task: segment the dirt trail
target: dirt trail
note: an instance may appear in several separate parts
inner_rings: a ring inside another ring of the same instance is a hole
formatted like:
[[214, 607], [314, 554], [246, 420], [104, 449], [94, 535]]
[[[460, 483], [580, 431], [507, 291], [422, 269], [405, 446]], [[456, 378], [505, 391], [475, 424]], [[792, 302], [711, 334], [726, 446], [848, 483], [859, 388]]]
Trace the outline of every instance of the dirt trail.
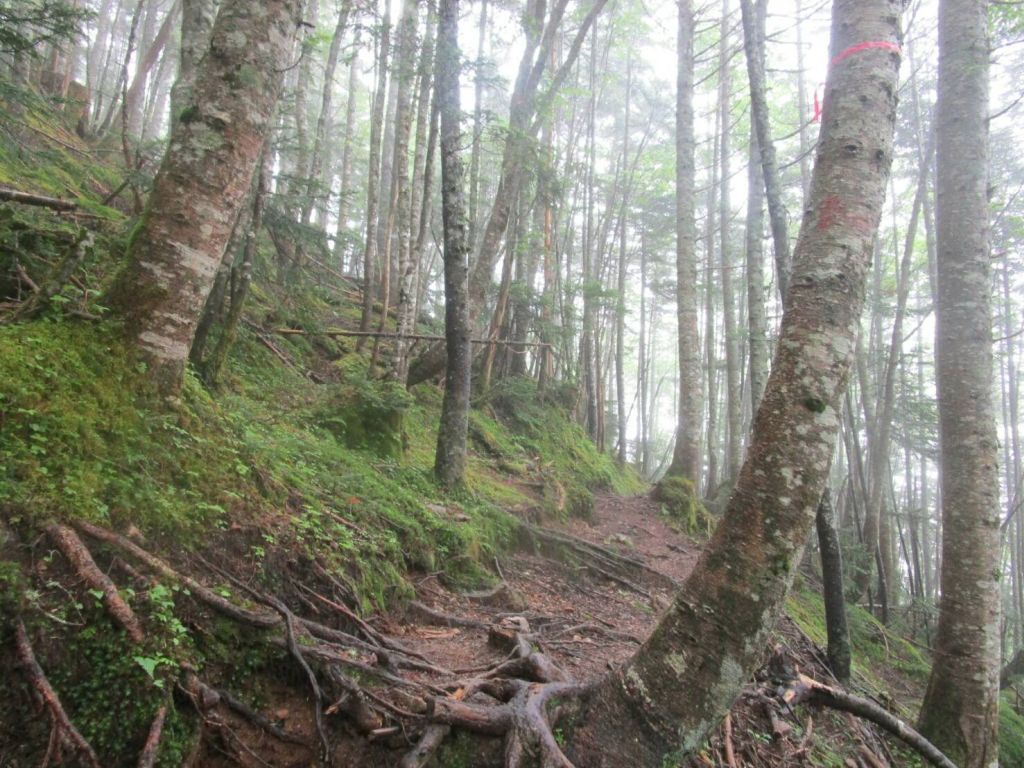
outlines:
[[488, 626], [505, 617], [521, 614], [542, 637], [545, 652], [562, 668], [578, 679], [601, 673], [610, 664], [624, 661], [653, 628], [661, 611], [668, 606], [673, 590], [668, 580], [679, 582], [687, 576], [700, 553], [697, 545], [668, 526], [660, 514], [660, 505], [646, 496], [626, 497], [604, 494], [597, 497], [593, 518], [549, 526], [628, 557], [641, 560], [668, 579], [646, 578], [644, 573], [636, 574], [636, 581], [626, 578], [617, 581], [569, 559], [522, 551], [505, 557], [498, 565], [510, 590], [485, 598], [452, 592], [432, 574], [415, 581], [420, 601], [438, 612], [479, 621], [482, 627], [441, 627], [414, 611], [385, 618], [379, 627], [412, 646], [438, 664], [453, 670], [493, 664], [505, 656], [505, 651], [488, 644]]

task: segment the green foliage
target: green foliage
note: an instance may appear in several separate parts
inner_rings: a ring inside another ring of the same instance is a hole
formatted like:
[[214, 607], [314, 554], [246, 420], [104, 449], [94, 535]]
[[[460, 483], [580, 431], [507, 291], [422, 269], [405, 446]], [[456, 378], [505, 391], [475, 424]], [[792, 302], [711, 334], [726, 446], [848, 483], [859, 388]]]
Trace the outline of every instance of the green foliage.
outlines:
[[[916, 685], [923, 687], [930, 673], [930, 663], [918, 648], [884, 626], [867, 611], [854, 604], [847, 604], [847, 613], [852, 653], [852, 671], [854, 679], [872, 694], [884, 701], [889, 685], [887, 675], [897, 673]], [[827, 633], [824, 616], [824, 606], [821, 595], [805, 587], [792, 589], [786, 604], [787, 613], [814, 642], [823, 647], [827, 646]]]
[[[224, 518], [228, 506], [241, 497], [233, 491], [242, 464], [229, 436], [218, 433], [212, 403], [195, 397], [180, 413], [165, 413], [149, 399], [147, 379], [130, 363], [131, 357], [120, 344], [117, 330], [111, 326], [43, 321], [24, 325], [0, 327], [0, 496], [8, 502], [12, 520], [43, 521], [51, 517], [82, 518], [102, 523], [128, 522], [152, 531], [197, 531]], [[190, 421], [212, 427], [204, 432], [190, 430]], [[187, 390], [197, 391], [193, 381]]]
[[[177, 665], [157, 650], [166, 642], [158, 630], [147, 635], [146, 647], [142, 650], [135, 646], [120, 629], [111, 623], [100, 600], [86, 597], [80, 615], [86, 626], [78, 631], [65, 635], [61, 643], [42, 661], [72, 720], [98, 752], [105, 764], [117, 764], [116, 756], [136, 754], [140, 751], [155, 712], [163, 704], [168, 703], [172, 677], [177, 674]], [[180, 713], [170, 706], [161, 745], [159, 766], [180, 765], [184, 757], [190, 729]]]
[[999, 756], [1001, 765], [1014, 766], [1024, 765], [1024, 716], [1015, 711], [1012, 705], [1012, 695], [1008, 692], [1004, 692], [999, 708]]
[[330, 388], [325, 399], [325, 403], [318, 413], [321, 424], [348, 448], [367, 450], [381, 457], [400, 458], [404, 452], [403, 430], [403, 417], [411, 403], [411, 398], [405, 389], [396, 382], [370, 379], [365, 366], [348, 365], [343, 369], [344, 383]]
[[[570, 385], [558, 385], [543, 393], [538, 392], [536, 383], [528, 379], [510, 379], [498, 383], [481, 400], [477, 407], [490, 407], [499, 418], [490, 422], [492, 426], [499, 423], [509, 432], [515, 435], [514, 445], [494, 443], [493, 448], [506, 459], [517, 453], [537, 465], [549, 488], [556, 490], [549, 497], [549, 512], [561, 512], [560, 505], [571, 514], [586, 516], [592, 511], [594, 491], [609, 489], [625, 494], [641, 492], [644, 483], [628, 468], [619, 467], [611, 456], [599, 451], [580, 426], [570, 418], [569, 408], [575, 400], [575, 391]], [[475, 434], [486, 433], [487, 422], [474, 416]]]
[[73, 40], [78, 37], [82, 24], [94, 15], [92, 11], [79, 8], [66, 0], [0, 0], [0, 53], [40, 55], [40, 49], [47, 43]]

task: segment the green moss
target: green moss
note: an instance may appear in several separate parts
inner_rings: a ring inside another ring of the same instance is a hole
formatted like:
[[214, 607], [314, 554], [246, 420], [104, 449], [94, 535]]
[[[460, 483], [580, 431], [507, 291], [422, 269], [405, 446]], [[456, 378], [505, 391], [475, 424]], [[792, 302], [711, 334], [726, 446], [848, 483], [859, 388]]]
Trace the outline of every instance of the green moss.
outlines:
[[654, 498], [662, 503], [663, 513], [669, 521], [690, 535], [709, 535], [714, 522], [696, 494], [692, 480], [678, 476], [666, 476], [655, 487]]
[[1011, 702], [1012, 697], [1008, 692], [1004, 692], [999, 709], [999, 756], [1001, 764], [1007, 766], [1019, 766], [1024, 765], [1024, 717], [1013, 709]]

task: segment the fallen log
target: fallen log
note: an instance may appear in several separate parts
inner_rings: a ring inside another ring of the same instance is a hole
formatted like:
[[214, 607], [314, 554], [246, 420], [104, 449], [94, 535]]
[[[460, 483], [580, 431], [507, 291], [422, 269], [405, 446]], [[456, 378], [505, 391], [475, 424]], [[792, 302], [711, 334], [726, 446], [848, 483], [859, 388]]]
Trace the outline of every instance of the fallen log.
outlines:
[[0, 187], [0, 201], [6, 201], [48, 208], [60, 211], [71, 211], [78, 207], [76, 202], [25, 192], [5, 187]]

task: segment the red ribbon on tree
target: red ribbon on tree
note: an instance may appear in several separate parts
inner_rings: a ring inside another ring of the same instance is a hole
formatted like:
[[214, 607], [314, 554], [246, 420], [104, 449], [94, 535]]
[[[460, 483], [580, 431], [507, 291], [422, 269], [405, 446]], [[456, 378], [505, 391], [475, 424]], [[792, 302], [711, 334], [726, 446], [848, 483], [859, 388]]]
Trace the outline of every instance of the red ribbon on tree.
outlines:
[[[829, 66], [829, 70], [854, 54], [868, 50], [886, 50], [901, 56], [901, 47], [895, 43], [887, 41], [866, 41], [848, 47], [833, 58]], [[820, 122], [822, 117], [823, 111], [821, 101], [818, 94], [818, 89], [816, 88], [814, 94], [814, 122]]]

